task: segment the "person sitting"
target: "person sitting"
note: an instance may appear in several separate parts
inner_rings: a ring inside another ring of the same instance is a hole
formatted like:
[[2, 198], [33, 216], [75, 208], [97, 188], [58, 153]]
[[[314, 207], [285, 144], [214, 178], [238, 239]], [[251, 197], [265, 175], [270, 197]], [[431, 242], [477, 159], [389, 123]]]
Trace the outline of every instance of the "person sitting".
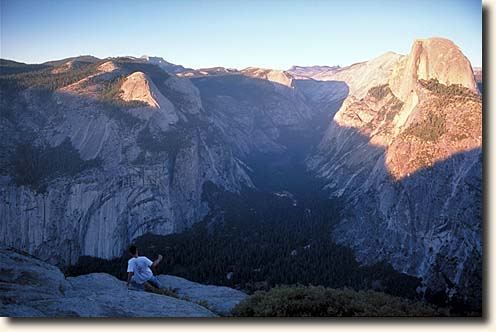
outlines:
[[128, 262], [127, 273], [128, 271], [127, 286], [129, 287], [130, 283], [133, 288], [140, 290], [144, 290], [144, 283], [147, 282], [151, 284], [152, 286], [160, 289], [161, 285], [158, 279], [154, 276], [152, 271], [150, 267], [156, 267], [160, 263], [162, 259], [162, 255], [158, 255], [158, 258], [153, 262], [145, 256], [139, 256], [137, 247], [132, 244], [129, 248], [129, 253], [133, 256]]

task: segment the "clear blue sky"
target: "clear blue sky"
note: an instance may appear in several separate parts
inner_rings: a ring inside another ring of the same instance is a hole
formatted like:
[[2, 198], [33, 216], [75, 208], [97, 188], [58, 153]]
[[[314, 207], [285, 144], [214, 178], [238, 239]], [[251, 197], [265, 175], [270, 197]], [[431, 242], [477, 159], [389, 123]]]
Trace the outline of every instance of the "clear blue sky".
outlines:
[[36, 63], [78, 55], [90, 54], [101, 58], [122, 55], [140, 56], [144, 54], [160, 56], [171, 62], [194, 68], [217, 66], [240, 68], [251, 66], [285, 69], [293, 65], [346, 65], [372, 58], [389, 51], [407, 54], [414, 39], [435, 36], [450, 38], [459, 46], [475, 66], [482, 65], [482, 28], [481, 1], [465, 0], [393, 0], [263, 1], [185, 1], [91, 0], [53, 1], [1, 0], [1, 57], [29, 63]]

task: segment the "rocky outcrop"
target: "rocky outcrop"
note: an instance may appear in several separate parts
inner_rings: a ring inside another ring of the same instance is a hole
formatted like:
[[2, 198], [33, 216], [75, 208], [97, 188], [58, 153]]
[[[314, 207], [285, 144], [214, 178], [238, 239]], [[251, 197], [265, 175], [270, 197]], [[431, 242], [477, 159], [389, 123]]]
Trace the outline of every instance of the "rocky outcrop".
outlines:
[[241, 73], [250, 77], [262, 79], [277, 83], [291, 88], [292, 87], [293, 77], [285, 71], [260, 68], [253, 67], [249, 67], [240, 71]]
[[212, 311], [218, 314], [225, 316], [229, 315], [231, 311], [238, 303], [246, 298], [247, 294], [231, 288], [223, 286], [205, 285], [193, 282], [180, 277], [169, 275], [159, 275], [158, 278], [162, 286], [176, 291], [180, 297], [185, 297], [196, 303], [204, 303]]
[[477, 84], [479, 84], [483, 83], [483, 71], [482, 67], [474, 67], [473, 69], [474, 73], [474, 77]]
[[317, 65], [313, 66], [293, 66], [286, 71], [296, 79], [309, 79], [313, 78], [316, 74], [325, 75], [331, 75], [340, 70], [342, 68], [338, 66], [320, 66]]
[[354, 64], [346, 67], [340, 68], [333, 67], [329, 68], [323, 67], [321, 71], [314, 68], [304, 77], [320, 81], [337, 81], [346, 83], [349, 90], [349, 95], [361, 99], [366, 95], [370, 88], [387, 83], [396, 64], [402, 57], [402, 56], [393, 52], [388, 52], [376, 58], [365, 62]]
[[145, 120], [149, 120], [153, 117], [153, 122], [163, 131], [168, 130], [169, 126], [176, 124], [179, 120], [179, 118], [172, 103], [166, 98], [163, 95], [152, 81], [143, 73], [138, 71], [133, 73], [125, 78], [120, 88], [120, 98], [125, 101], [135, 101], [143, 103], [145, 107], [139, 107], [133, 108], [128, 112], [130, 113], [138, 118]]
[[[315, 155], [308, 159], [308, 166], [328, 182], [326, 188], [331, 196], [343, 198], [346, 207], [344, 217], [334, 233], [336, 241], [356, 248], [358, 259], [367, 264], [386, 259], [398, 270], [422, 277], [426, 286], [435, 291], [446, 290], [448, 294], [480, 294], [480, 268], [481, 256], [482, 106], [480, 96], [474, 90], [472, 70], [466, 59], [452, 43], [436, 39], [415, 42], [412, 53], [399, 62], [388, 83], [372, 87], [363, 98], [349, 95], [330, 125]], [[448, 69], [455, 65], [453, 73]]]
[[169, 73], [174, 74], [178, 74], [186, 71], [193, 70], [190, 68], [186, 68], [180, 65], [177, 65], [169, 62], [160, 57], [156, 57], [144, 55], [139, 59], [141, 59], [155, 65], [157, 65], [162, 69]]
[[173, 108], [173, 105], [162, 95], [153, 82], [148, 79], [144, 73], [140, 72], [135, 72], [126, 77], [120, 88], [120, 97], [125, 101], [138, 101], [142, 102], [148, 106], [154, 108]]
[[190, 78], [194, 77], [217, 76], [221, 76], [233, 74], [239, 74], [238, 70], [233, 68], [217, 67], [212, 67], [208, 68], [192, 69], [175, 74], [179, 77], [185, 77]]
[[108, 60], [110, 61], [107, 61], [98, 66], [98, 70], [104, 72], [112, 72], [119, 69], [119, 68], [112, 60]]
[[104, 273], [96, 273], [75, 277], [65, 278], [59, 269], [24, 253], [16, 250], [1, 248], [0, 253], [0, 315], [10, 317], [216, 317], [214, 313], [196, 303], [162, 295], [139, 291], [129, 290], [124, 282]]
[[285, 147], [278, 141], [282, 130], [289, 129], [298, 129], [309, 128], [310, 121], [314, 115], [314, 111], [308, 104], [303, 92], [298, 89], [292, 89], [280, 84], [263, 79], [249, 77], [245, 75], [233, 74], [224, 76], [210, 76], [192, 79], [193, 83], [197, 86], [202, 97], [202, 103], [212, 122], [217, 124], [222, 134], [241, 158], [254, 151], [263, 152], [269, 152], [284, 151]]
[[482, 94], [483, 92], [483, 71], [482, 67], [474, 67], [473, 69], [474, 73], [474, 77], [478, 87], [480, 93]]
[[460, 84], [475, 93], [479, 93], [477, 87], [470, 62], [463, 54], [459, 48], [451, 41], [443, 38], [428, 38], [430, 39], [415, 40], [409, 55], [398, 62], [389, 80], [389, 84], [393, 93], [402, 100], [406, 100], [411, 92], [415, 90], [419, 80], [424, 80], [437, 79], [441, 84], [448, 85]]

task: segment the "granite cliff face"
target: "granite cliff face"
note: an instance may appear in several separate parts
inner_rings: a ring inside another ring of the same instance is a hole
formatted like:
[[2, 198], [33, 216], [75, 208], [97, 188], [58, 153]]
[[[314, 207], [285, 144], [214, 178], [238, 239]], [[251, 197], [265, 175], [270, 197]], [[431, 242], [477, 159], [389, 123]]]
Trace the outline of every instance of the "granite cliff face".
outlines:
[[348, 85], [349, 95], [354, 96], [359, 99], [364, 97], [367, 93], [369, 89], [375, 86], [387, 83], [395, 65], [402, 56], [393, 52], [388, 52], [380, 56], [371, 60], [354, 64], [346, 67], [334, 67], [316, 66], [304, 68], [300, 67], [290, 69], [288, 72], [296, 77], [316, 80], [319, 81], [332, 81], [343, 82]]
[[398, 60], [387, 83], [370, 88], [364, 97], [348, 96], [329, 127], [315, 155], [308, 159], [308, 167], [328, 182], [326, 188], [332, 196], [342, 197], [346, 202], [345, 217], [334, 232], [335, 239], [356, 249], [360, 261], [367, 263], [383, 260], [389, 261], [398, 270], [424, 278], [425, 284], [434, 291], [448, 289], [448, 294], [465, 291], [467, 296], [480, 286], [482, 199], [482, 103], [475, 84], [470, 63], [454, 44], [449, 41], [437, 38], [430, 40], [416, 41], [409, 55]]
[[478, 91], [472, 68], [468, 60], [454, 43], [446, 39], [440, 38], [429, 38], [431, 39], [419, 40], [414, 41], [412, 48], [409, 55], [401, 59], [396, 65], [393, 74], [391, 75], [389, 84], [394, 94], [402, 100], [406, 100], [419, 80], [424, 80], [437, 79], [441, 84], [448, 85], [459, 84], [469, 89], [475, 93], [479, 92]]
[[[210, 210], [202, 198], [203, 184], [210, 182], [228, 191], [239, 191], [243, 186], [252, 187], [249, 167], [241, 160], [254, 151], [282, 151], [287, 148], [277, 141], [283, 128], [306, 129], [313, 110], [306, 105], [306, 97], [300, 92], [281, 84], [240, 74], [199, 78], [194, 80], [174, 76], [142, 59], [117, 58], [87, 63], [76, 71], [53, 74], [51, 66], [33, 78], [22, 73], [6, 79], [8, 84], [2, 88], [2, 105], [6, 112], [1, 118], [1, 162], [0, 217], [1, 243], [23, 249], [42, 258], [61, 265], [75, 263], [80, 254], [108, 258], [118, 256], [133, 239], [145, 233], [164, 234], [179, 232], [203, 218]], [[60, 63], [59, 67], [66, 68], [67, 63]]]

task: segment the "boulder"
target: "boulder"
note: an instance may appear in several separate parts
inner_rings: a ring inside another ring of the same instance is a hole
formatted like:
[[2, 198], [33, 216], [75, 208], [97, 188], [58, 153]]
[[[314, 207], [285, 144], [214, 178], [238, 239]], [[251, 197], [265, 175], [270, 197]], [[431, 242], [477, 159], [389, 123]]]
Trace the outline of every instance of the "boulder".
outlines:
[[191, 301], [207, 305], [209, 309], [216, 313], [224, 316], [229, 315], [232, 308], [241, 301], [247, 297], [247, 294], [229, 287], [199, 284], [180, 277], [169, 275], [160, 275], [157, 276], [163, 287], [169, 288], [177, 291], [178, 295], [184, 297], [191, 299]]

